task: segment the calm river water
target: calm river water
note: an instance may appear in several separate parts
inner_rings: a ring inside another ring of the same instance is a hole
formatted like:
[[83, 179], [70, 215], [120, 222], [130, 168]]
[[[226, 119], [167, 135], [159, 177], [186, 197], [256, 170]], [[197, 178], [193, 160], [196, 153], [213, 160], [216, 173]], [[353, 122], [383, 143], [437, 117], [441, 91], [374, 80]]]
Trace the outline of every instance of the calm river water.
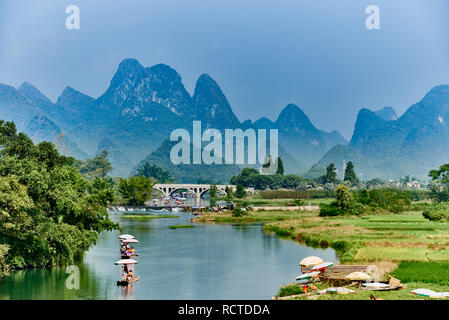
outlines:
[[118, 231], [101, 233], [99, 243], [87, 253], [83, 262], [77, 264], [80, 271], [80, 289], [66, 289], [66, 280], [68, 276], [64, 267], [13, 272], [0, 279], [0, 299], [269, 299], [277, 293], [281, 284], [293, 282], [300, 273], [298, 263], [304, 256], [317, 255], [326, 261], [337, 262], [337, 257], [332, 249], [313, 249], [292, 241], [281, 239], [274, 235], [262, 232], [262, 224], [194, 224], [196, 228], [180, 229], [169, 229], [170, 225], [191, 224], [191, 213], [176, 213], [180, 218], [142, 220], [121, 218], [119, 213], [112, 213], [111, 217], [122, 225], [124, 232], [135, 236], [141, 242], [134, 246], [139, 255], [135, 273], [140, 276], [140, 280], [128, 288], [116, 286], [116, 282], [120, 277], [120, 267], [113, 264], [119, 259], [119, 250]]

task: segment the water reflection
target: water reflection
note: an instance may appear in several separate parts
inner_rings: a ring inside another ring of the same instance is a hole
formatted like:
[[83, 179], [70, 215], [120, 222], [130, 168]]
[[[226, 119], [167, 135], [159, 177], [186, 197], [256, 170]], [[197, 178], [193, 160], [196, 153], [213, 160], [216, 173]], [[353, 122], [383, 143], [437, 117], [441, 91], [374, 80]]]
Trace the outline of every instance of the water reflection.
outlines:
[[180, 218], [143, 220], [121, 218], [119, 214], [112, 214], [112, 219], [119, 221], [126, 233], [132, 234], [141, 242], [134, 246], [138, 254], [136, 272], [141, 280], [129, 287], [116, 286], [116, 282], [120, 277], [120, 267], [113, 264], [119, 257], [118, 231], [102, 233], [98, 244], [87, 253], [83, 262], [78, 264], [80, 271], [80, 290], [70, 290], [65, 287], [66, 278], [65, 267], [14, 272], [0, 279], [0, 299], [270, 299], [277, 291], [281, 284], [292, 282], [299, 273], [298, 263], [303, 256], [317, 255], [328, 261], [336, 262], [335, 253], [330, 249], [312, 249], [292, 241], [279, 238], [272, 234], [263, 233], [261, 224], [194, 224], [196, 228], [186, 229], [170, 229], [169, 226], [177, 224], [190, 224], [191, 213], [177, 213]]

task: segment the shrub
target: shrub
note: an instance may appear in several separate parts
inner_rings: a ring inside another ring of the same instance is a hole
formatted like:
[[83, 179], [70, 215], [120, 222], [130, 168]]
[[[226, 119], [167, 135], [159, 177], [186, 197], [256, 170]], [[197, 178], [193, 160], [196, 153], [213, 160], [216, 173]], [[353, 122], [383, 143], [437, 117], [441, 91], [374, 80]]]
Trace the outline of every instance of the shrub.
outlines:
[[444, 203], [440, 203], [429, 207], [424, 210], [423, 212], [423, 216], [427, 219], [433, 221], [449, 221], [449, 203], [445, 202]]
[[243, 210], [244, 209], [238, 208], [234, 208], [232, 212], [233, 217], [240, 217], [248, 215], [248, 212]]
[[303, 201], [299, 199], [295, 199], [291, 201], [285, 203], [286, 206], [302, 206], [304, 205], [304, 201]]
[[303, 289], [296, 285], [290, 285], [281, 287], [278, 297], [283, 297], [293, 295], [304, 293]]
[[258, 192], [259, 198], [266, 199], [315, 199], [330, 198], [336, 196], [332, 190], [266, 190]]
[[383, 188], [381, 189], [361, 190], [357, 192], [354, 192], [353, 196], [356, 201], [362, 204], [370, 207], [376, 209], [382, 209], [390, 211], [396, 213], [403, 212], [411, 209], [411, 194], [409, 191], [387, 188]]
[[239, 198], [244, 198], [246, 195], [245, 187], [241, 184], [237, 184], [236, 191], [236, 197]]
[[323, 217], [328, 216], [337, 216], [345, 214], [345, 210], [344, 212], [339, 206], [338, 208], [337, 202], [332, 202], [332, 203], [328, 205], [326, 204], [322, 204], [320, 207], [320, 209], [319, 216]]
[[351, 203], [351, 195], [350, 188], [345, 185], [341, 184], [336, 187], [335, 191], [337, 206], [341, 209], [345, 211], [349, 210]]

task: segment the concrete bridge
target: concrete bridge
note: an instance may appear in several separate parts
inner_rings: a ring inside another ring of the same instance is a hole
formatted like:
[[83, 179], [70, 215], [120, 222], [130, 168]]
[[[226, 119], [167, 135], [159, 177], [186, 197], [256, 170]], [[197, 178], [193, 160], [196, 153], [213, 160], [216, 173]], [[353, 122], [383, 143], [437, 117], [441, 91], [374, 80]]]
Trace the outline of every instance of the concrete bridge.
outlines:
[[[187, 192], [193, 193], [195, 198], [199, 198], [206, 192], [210, 190], [210, 185], [206, 184], [156, 184], [153, 188], [158, 190], [162, 192], [166, 196], [170, 196], [174, 192], [178, 190], [185, 189], [189, 191]], [[218, 191], [225, 192], [226, 187], [230, 187], [235, 193], [236, 189], [236, 185], [216, 185]]]

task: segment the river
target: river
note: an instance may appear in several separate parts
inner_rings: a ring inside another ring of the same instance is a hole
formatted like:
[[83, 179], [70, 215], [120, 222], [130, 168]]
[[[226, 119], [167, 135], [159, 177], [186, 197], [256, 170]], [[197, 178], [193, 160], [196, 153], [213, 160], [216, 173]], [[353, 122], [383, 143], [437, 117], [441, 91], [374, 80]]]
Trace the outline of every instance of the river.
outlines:
[[169, 229], [170, 225], [191, 224], [191, 213], [179, 212], [177, 218], [166, 218], [143, 220], [121, 218], [121, 213], [112, 213], [110, 218], [121, 223], [125, 233], [134, 235], [140, 242], [134, 246], [138, 254], [135, 274], [140, 276], [140, 281], [128, 287], [118, 287], [115, 282], [120, 278], [120, 267], [113, 264], [119, 259], [119, 231], [103, 232], [96, 246], [87, 252], [83, 261], [77, 264], [79, 271], [79, 289], [68, 289], [66, 285], [67, 275], [65, 267], [10, 272], [8, 276], [0, 278], [0, 299], [269, 299], [278, 292], [280, 285], [293, 282], [300, 273], [298, 263], [304, 256], [317, 255], [326, 261], [337, 262], [336, 253], [331, 249], [314, 249], [293, 241], [279, 238], [275, 235], [263, 232], [261, 224], [210, 224], [194, 223], [195, 228], [177, 229]]

